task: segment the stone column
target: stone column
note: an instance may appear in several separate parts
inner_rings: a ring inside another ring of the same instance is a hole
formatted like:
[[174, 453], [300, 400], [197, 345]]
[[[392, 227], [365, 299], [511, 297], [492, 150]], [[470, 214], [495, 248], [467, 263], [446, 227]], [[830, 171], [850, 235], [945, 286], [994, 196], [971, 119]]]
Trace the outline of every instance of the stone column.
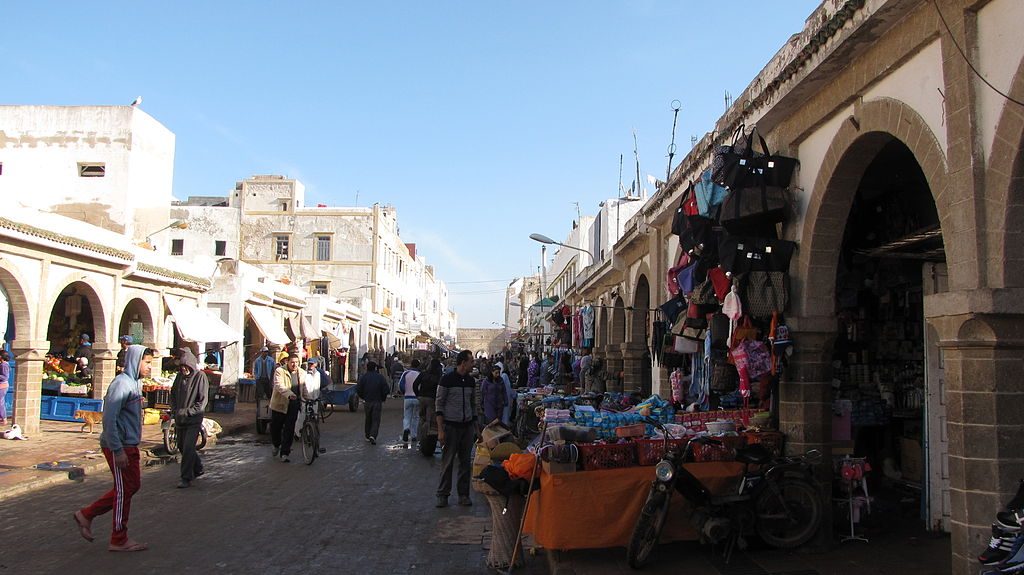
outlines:
[[620, 344], [610, 344], [604, 347], [605, 367], [605, 387], [606, 391], [622, 392], [622, 388], [617, 382], [617, 375], [623, 368], [623, 363]]
[[[101, 399], [105, 396], [106, 390], [116, 375], [116, 352], [109, 344], [103, 343], [95, 343], [93, 346], [93, 362], [92, 367], [93, 373], [92, 377], [93, 381], [91, 398], [95, 399]], [[117, 350], [121, 349], [118, 345]]]
[[620, 345], [623, 364], [624, 378], [623, 391], [628, 393], [640, 391], [643, 366], [641, 362], [645, 361], [643, 355], [645, 347], [642, 343], [630, 342], [625, 342]]
[[930, 323], [939, 329], [944, 366], [948, 434], [953, 572], [958, 574], [977, 573], [976, 557], [988, 544], [995, 513], [1002, 509], [1015, 493], [1019, 479], [1024, 476], [1024, 381], [1019, 377], [1024, 371], [1024, 318], [1018, 315], [963, 315], [929, 319]]
[[32, 437], [40, 432], [41, 382], [42, 378], [44, 357], [49, 347], [49, 341], [38, 341], [16, 340], [12, 342], [13, 358], [16, 362], [15, 389], [15, 407], [13, 411], [14, 422], [18, 424], [26, 436]]

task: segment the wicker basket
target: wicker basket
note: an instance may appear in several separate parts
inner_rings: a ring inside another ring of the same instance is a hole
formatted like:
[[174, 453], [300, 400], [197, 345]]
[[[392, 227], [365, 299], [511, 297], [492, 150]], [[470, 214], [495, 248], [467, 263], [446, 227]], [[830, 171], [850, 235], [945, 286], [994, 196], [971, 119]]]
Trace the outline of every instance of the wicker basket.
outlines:
[[731, 461], [735, 460], [735, 450], [745, 444], [745, 436], [722, 436], [714, 438], [722, 442], [722, 445], [704, 444], [698, 443], [693, 446], [694, 461], [699, 462], [724, 461]]
[[594, 470], [631, 467], [636, 465], [636, 447], [634, 443], [614, 444], [578, 444], [579, 457], [584, 469], [589, 471]]
[[[639, 439], [636, 442], [637, 461], [640, 466], [652, 466], [657, 464], [664, 456], [664, 439]], [[675, 448], [681, 452], [685, 447], [688, 442], [688, 438], [669, 439], [669, 449]]]

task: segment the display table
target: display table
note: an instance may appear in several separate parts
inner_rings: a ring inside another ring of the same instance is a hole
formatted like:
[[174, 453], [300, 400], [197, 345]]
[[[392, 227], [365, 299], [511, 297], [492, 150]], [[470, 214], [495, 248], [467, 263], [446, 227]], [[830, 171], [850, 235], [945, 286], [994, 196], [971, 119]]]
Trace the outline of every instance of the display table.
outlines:
[[[552, 475], [540, 472], [540, 490], [533, 493], [529, 505], [524, 531], [533, 535], [538, 544], [548, 549], [565, 550], [627, 546], [641, 509], [649, 493], [655, 467], [646, 466], [594, 471], [586, 471]], [[688, 463], [686, 467], [706, 485], [712, 493], [721, 493], [735, 485], [743, 470], [743, 465], [735, 462]], [[672, 498], [670, 511], [660, 541], [696, 540], [697, 535], [690, 525], [688, 503], [676, 492]]]

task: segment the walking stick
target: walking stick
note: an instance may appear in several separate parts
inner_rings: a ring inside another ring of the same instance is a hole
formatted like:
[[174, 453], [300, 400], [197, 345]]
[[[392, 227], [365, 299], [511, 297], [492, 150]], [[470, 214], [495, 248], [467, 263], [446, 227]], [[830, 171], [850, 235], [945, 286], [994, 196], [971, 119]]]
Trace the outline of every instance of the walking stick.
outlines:
[[521, 540], [524, 527], [533, 489], [533, 485], [537, 474], [537, 470], [540, 465], [540, 458], [545, 439], [546, 423], [542, 420], [539, 428], [541, 439], [536, 451], [536, 456], [534, 465], [532, 471], [528, 491], [526, 495], [522, 516], [513, 549], [511, 560], [506, 574], [511, 574], [515, 567], [518, 552], [521, 546]]

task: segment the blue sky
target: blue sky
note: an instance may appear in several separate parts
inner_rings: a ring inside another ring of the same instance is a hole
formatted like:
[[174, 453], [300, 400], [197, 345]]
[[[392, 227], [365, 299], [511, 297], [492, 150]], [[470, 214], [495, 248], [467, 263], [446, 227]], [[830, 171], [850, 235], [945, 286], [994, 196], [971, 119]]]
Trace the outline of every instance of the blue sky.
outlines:
[[705, 2], [677, 1], [583, 2], [433, 2], [11, 2], [4, 7], [5, 33], [0, 38], [0, 61], [6, 62], [2, 104], [121, 105], [142, 94], [142, 108], [176, 134], [175, 196], [219, 195], [250, 174], [277, 173], [300, 179], [307, 187], [307, 204], [368, 205], [378, 202], [396, 205], [403, 240], [414, 243], [447, 282], [462, 327], [487, 327], [503, 318], [502, 292], [509, 279], [537, 271], [540, 246], [527, 238], [533, 231], [563, 240], [576, 216], [576, 201], [585, 215], [596, 213], [598, 202], [617, 195], [620, 153], [625, 156], [625, 173], [632, 171], [633, 129], [637, 133], [642, 173], [664, 178], [672, 123], [671, 100], [682, 102], [676, 134], [677, 161], [689, 151], [691, 135], [703, 136], [724, 110], [723, 93], [739, 94], [819, 3], [809, 0]]

